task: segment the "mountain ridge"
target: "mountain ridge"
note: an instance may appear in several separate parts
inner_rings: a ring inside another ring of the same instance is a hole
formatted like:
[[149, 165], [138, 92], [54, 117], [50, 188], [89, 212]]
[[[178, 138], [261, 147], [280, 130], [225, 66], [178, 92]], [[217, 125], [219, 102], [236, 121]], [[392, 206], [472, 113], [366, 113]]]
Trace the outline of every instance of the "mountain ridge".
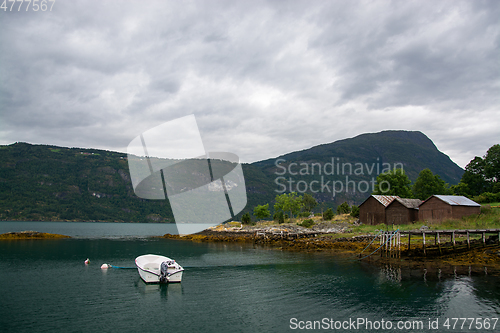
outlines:
[[[0, 220], [35, 220], [157, 222], [175, 222], [167, 200], [146, 200], [138, 198], [133, 191], [128, 171], [127, 154], [90, 148], [68, 148], [49, 145], [36, 145], [18, 142], [13, 144], [0, 146]], [[356, 183], [360, 190], [376, 179], [375, 168], [400, 163], [413, 182], [423, 168], [428, 168], [448, 183], [455, 184], [460, 180], [463, 170], [446, 155], [438, 150], [432, 141], [420, 131], [391, 131], [367, 133], [298, 151], [291, 152], [277, 157], [251, 163], [242, 164], [246, 184], [248, 201], [246, 207], [238, 216], [245, 212], [252, 212], [255, 205], [270, 203], [272, 207], [275, 196], [283, 189], [283, 185], [290, 181], [297, 183], [311, 185], [307, 192], [313, 194], [320, 204], [320, 208], [335, 206], [345, 201], [355, 205], [361, 203], [372, 191], [344, 191], [332, 192], [334, 182], [339, 188], [341, 181], [348, 186]], [[351, 164], [351, 169], [341, 174], [307, 174], [299, 164], [311, 166], [316, 163], [326, 166], [337, 163]], [[328, 186], [320, 186], [320, 181], [329, 182]], [[302, 174], [292, 175], [300, 170]], [[364, 172], [359, 172], [361, 165]]]
[[[335, 206], [345, 201], [351, 204], [359, 204], [372, 192], [366, 189], [366, 181], [372, 186], [378, 174], [374, 174], [371, 170], [387, 171], [387, 166], [401, 166], [412, 181], [416, 180], [420, 171], [427, 168], [451, 185], [458, 183], [464, 171], [446, 155], [438, 150], [436, 146], [426, 135], [419, 131], [388, 130], [376, 133], [364, 133], [352, 138], [348, 138], [281, 155], [277, 157], [256, 162], [251, 164], [260, 169], [268, 178], [267, 182], [276, 182], [276, 178], [283, 177], [273, 189], [283, 189], [283, 184], [291, 181], [295, 184], [301, 183], [303, 188], [296, 188], [297, 192], [306, 188], [306, 184], [316, 184], [315, 190], [321, 189], [320, 193], [313, 193], [314, 197], [322, 204]], [[324, 165], [334, 162], [341, 166], [345, 164], [353, 169], [367, 166], [357, 173], [350, 170], [336, 175], [311, 175], [306, 166]], [[335, 193], [330, 182], [330, 190], [326, 187], [318, 187], [321, 180], [335, 182], [340, 187], [343, 181], [344, 191], [353, 181], [363, 188], [358, 188], [340, 193]], [[303, 175], [292, 175], [288, 172], [282, 176], [283, 170], [293, 165], [293, 173], [299, 172], [301, 163], [305, 163]], [[288, 192], [294, 188], [287, 188]]]

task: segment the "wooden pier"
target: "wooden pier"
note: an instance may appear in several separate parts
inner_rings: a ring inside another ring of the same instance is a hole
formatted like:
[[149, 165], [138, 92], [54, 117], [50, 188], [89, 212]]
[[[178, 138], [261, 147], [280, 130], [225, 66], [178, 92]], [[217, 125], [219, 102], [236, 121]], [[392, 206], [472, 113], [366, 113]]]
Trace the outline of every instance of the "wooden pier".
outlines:
[[[457, 250], [459, 245], [456, 239], [460, 237], [465, 238], [467, 249], [470, 250], [472, 245], [471, 235], [480, 235], [480, 239], [479, 246], [486, 246], [487, 236], [497, 236], [496, 242], [500, 245], [500, 229], [480, 229], [458, 230], [427, 230], [399, 231], [383, 231], [380, 236], [381, 256], [392, 257], [401, 257], [402, 239], [407, 238], [407, 252], [412, 251], [412, 239], [418, 239], [419, 244], [421, 238], [421, 247], [425, 257], [430, 248], [438, 250], [441, 255], [444, 249], [450, 249]], [[459, 247], [464, 248], [462, 241]], [[415, 248], [421, 248], [414, 244], [413, 244]], [[448, 237], [449, 242], [445, 241]], [[473, 244], [478, 244], [478, 241]]]

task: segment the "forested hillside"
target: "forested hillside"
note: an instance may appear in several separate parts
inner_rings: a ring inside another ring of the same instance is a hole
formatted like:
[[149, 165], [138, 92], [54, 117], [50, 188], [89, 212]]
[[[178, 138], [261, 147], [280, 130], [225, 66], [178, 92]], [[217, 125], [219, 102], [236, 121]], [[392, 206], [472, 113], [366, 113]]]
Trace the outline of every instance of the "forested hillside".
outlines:
[[[94, 149], [70, 148], [22, 143], [0, 146], [0, 220], [85, 221], [174, 222], [168, 200], [147, 200], [139, 198], [134, 194], [130, 180], [126, 154]], [[459, 183], [463, 171], [450, 158], [438, 150], [430, 139], [420, 132], [386, 131], [381, 133], [365, 134], [356, 137], [318, 146], [305, 150], [291, 153], [272, 159], [243, 165], [248, 201], [246, 208], [239, 214], [238, 218], [245, 212], [251, 212], [256, 205], [270, 203], [272, 208], [276, 194], [293, 191], [311, 193], [320, 204], [317, 209], [334, 208], [346, 200], [351, 204], [360, 204], [371, 192], [371, 184], [378, 174], [388, 167], [401, 166], [413, 182], [421, 170], [428, 168], [451, 185]]]

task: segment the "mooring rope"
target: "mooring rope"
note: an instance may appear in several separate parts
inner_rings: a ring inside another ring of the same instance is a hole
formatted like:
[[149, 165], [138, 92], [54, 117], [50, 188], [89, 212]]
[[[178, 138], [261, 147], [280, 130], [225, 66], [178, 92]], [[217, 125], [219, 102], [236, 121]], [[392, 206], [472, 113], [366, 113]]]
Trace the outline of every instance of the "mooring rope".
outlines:
[[378, 232], [369, 244], [361, 251], [359, 255], [361, 255], [373, 242], [380, 234], [381, 236], [381, 231], [379, 230]]
[[137, 267], [123, 267], [111, 265], [108, 265], [112, 268], [121, 269], [137, 269]]

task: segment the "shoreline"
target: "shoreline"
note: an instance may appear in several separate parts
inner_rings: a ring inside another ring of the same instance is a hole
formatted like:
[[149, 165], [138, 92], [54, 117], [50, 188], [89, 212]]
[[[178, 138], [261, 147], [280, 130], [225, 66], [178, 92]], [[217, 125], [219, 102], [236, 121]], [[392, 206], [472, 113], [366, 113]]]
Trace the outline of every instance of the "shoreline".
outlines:
[[441, 254], [434, 252], [424, 257], [422, 249], [412, 243], [412, 248], [409, 252], [406, 245], [402, 247], [400, 256], [385, 257], [380, 255], [380, 251], [359, 261], [359, 255], [365, 256], [370, 254], [381, 245], [378, 240], [369, 245], [375, 235], [360, 235], [349, 237], [335, 237], [330, 234], [314, 233], [306, 234], [298, 238], [288, 239], [277, 233], [266, 237], [257, 237], [256, 231], [233, 228], [221, 230], [205, 230], [196, 234], [184, 235], [177, 235], [165, 234], [159, 238], [184, 241], [201, 242], [215, 242], [244, 243], [270, 247], [279, 250], [315, 253], [337, 253], [341, 255], [352, 255], [353, 260], [391, 267], [404, 267], [422, 270], [429, 273], [434, 272], [439, 275], [463, 273], [482, 274], [486, 271], [490, 274], [500, 275], [500, 246], [498, 242], [484, 246], [473, 247], [469, 250], [445, 251]]
[[1, 234], [0, 235], [0, 240], [16, 240], [37, 239], [64, 239], [73, 238], [70, 236], [50, 233], [36, 232], [38, 231], [27, 230], [29, 231], [13, 232], [9, 232]]

